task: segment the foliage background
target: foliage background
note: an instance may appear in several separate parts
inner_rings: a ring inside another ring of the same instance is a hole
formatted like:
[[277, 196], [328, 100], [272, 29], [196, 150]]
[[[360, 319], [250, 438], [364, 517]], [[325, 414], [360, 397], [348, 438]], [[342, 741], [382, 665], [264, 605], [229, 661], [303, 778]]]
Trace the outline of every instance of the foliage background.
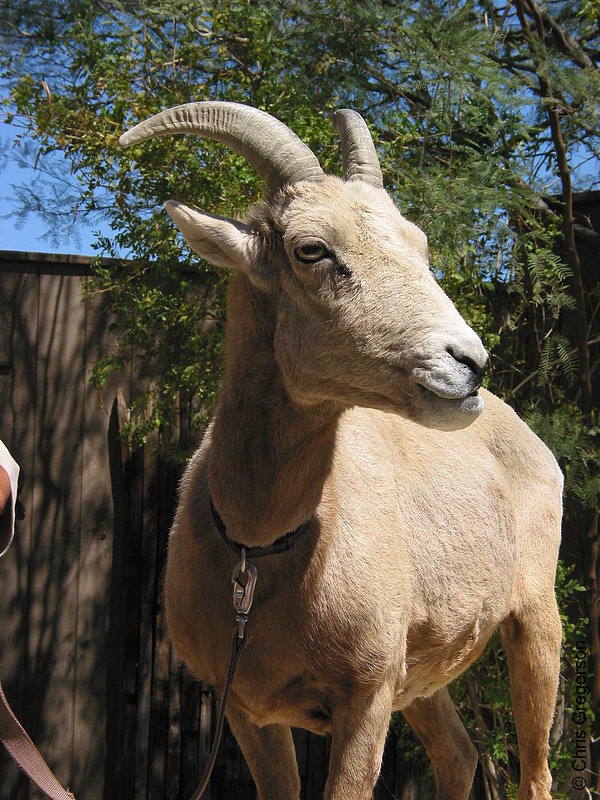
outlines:
[[[576, 641], [585, 640], [590, 654], [590, 786], [597, 786], [598, 760], [594, 715], [600, 700], [598, 589], [598, 330], [600, 237], [589, 220], [576, 216], [575, 193], [598, 188], [600, 109], [600, 5], [597, 0], [557, 2], [471, 0], [410, 2], [329, 0], [128, 1], [16, 2], [1, 0], [0, 71], [3, 116], [22, 130], [9, 157], [29, 158], [46, 177], [32, 187], [15, 187], [15, 213], [24, 222], [31, 213], [46, 222], [49, 237], [70, 236], [79, 224], [103, 224], [112, 234], [97, 234], [97, 254], [115, 260], [99, 262], [86, 292], [109, 295], [120, 345], [97, 365], [93, 376], [100, 393], [107, 374], [134, 359], [140, 378], [159, 376], [150, 392], [133, 400], [131, 434], [137, 443], [158, 427], [166, 446], [179, 454], [180, 432], [191, 443], [205, 425], [218, 387], [227, 277], [189, 253], [161, 208], [164, 200], [177, 197], [219, 214], [238, 215], [261, 196], [264, 187], [246, 163], [217, 144], [192, 138], [161, 139], [121, 152], [116, 142], [123, 129], [168, 106], [206, 98], [236, 100], [265, 109], [287, 123], [310, 145], [327, 171], [340, 172], [340, 153], [330, 120], [335, 108], [354, 107], [369, 120], [380, 153], [385, 183], [405, 214], [428, 233], [434, 271], [469, 323], [481, 334], [492, 356], [488, 386], [514, 406], [555, 451], [566, 475], [564, 561], [557, 579], [565, 626], [564, 671], [553, 738], [555, 777], [568, 795], [574, 692], [572, 654]], [[489, 798], [512, 792], [519, 773], [513, 729], [504, 709], [508, 703], [505, 662], [497, 641], [483, 660], [455, 686], [455, 695], [480, 750]]]

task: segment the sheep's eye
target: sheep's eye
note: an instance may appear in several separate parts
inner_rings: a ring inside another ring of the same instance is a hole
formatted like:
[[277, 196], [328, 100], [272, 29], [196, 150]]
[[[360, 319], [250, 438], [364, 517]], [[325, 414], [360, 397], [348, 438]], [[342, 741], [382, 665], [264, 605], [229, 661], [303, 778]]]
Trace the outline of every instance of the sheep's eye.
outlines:
[[329, 251], [323, 243], [316, 241], [312, 241], [299, 246], [294, 249], [294, 255], [298, 261], [305, 263], [314, 263], [325, 257]]

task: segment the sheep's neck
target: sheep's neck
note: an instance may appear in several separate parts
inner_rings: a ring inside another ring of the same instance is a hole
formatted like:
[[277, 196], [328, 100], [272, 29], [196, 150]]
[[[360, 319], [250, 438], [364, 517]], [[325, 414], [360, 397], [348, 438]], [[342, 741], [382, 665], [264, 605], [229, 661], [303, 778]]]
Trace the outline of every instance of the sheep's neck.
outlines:
[[321, 498], [324, 484], [330, 469], [339, 410], [328, 404], [316, 406], [298, 406], [288, 399], [273, 352], [274, 311], [266, 297], [254, 295], [245, 279], [237, 277], [230, 291], [226, 340], [225, 376], [214, 419], [209, 456], [209, 486], [215, 505], [226, 524], [230, 537], [249, 546], [268, 544], [298, 526], [312, 515]]

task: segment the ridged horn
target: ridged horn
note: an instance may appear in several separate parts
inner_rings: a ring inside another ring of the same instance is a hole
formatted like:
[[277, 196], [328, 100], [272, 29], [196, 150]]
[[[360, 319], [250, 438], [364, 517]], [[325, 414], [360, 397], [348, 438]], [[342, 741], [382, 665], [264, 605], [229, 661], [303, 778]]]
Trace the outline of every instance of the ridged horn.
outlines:
[[236, 103], [220, 101], [205, 101], [181, 105], [163, 111], [140, 123], [120, 136], [119, 145], [126, 147], [154, 137], [183, 133], [189, 133], [213, 139], [228, 146], [247, 160], [273, 191], [288, 183], [296, 183], [302, 180], [319, 180], [324, 174], [316, 157], [304, 142], [286, 125], [267, 113], [252, 107]]
[[383, 188], [383, 178], [374, 144], [366, 123], [360, 114], [350, 109], [342, 109], [335, 112], [333, 120], [335, 128], [341, 140], [343, 164], [343, 179], [348, 181], [361, 179], [379, 188]]

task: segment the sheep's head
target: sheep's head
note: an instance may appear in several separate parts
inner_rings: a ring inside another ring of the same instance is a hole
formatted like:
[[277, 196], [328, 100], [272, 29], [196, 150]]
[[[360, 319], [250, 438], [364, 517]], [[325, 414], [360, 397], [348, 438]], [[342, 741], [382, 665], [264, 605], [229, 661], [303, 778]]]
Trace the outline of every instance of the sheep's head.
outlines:
[[337, 113], [335, 123], [342, 140], [345, 179], [324, 175], [314, 154], [283, 123], [256, 109], [232, 103], [192, 103], [163, 112], [122, 135], [123, 146], [153, 136], [189, 132], [220, 140], [245, 156], [267, 182], [272, 194], [245, 223], [212, 215], [180, 202], [171, 201], [165, 205], [191, 248], [215, 265], [240, 269], [261, 292], [271, 295], [276, 312], [274, 350], [289, 396], [298, 403], [334, 401], [346, 406], [355, 404], [400, 412], [426, 425], [453, 428], [465, 426], [483, 410], [483, 401], [477, 393], [488, 356], [478, 336], [469, 328], [430, 273], [426, 235], [402, 216], [385, 191], [375, 149], [363, 118], [348, 109]]

